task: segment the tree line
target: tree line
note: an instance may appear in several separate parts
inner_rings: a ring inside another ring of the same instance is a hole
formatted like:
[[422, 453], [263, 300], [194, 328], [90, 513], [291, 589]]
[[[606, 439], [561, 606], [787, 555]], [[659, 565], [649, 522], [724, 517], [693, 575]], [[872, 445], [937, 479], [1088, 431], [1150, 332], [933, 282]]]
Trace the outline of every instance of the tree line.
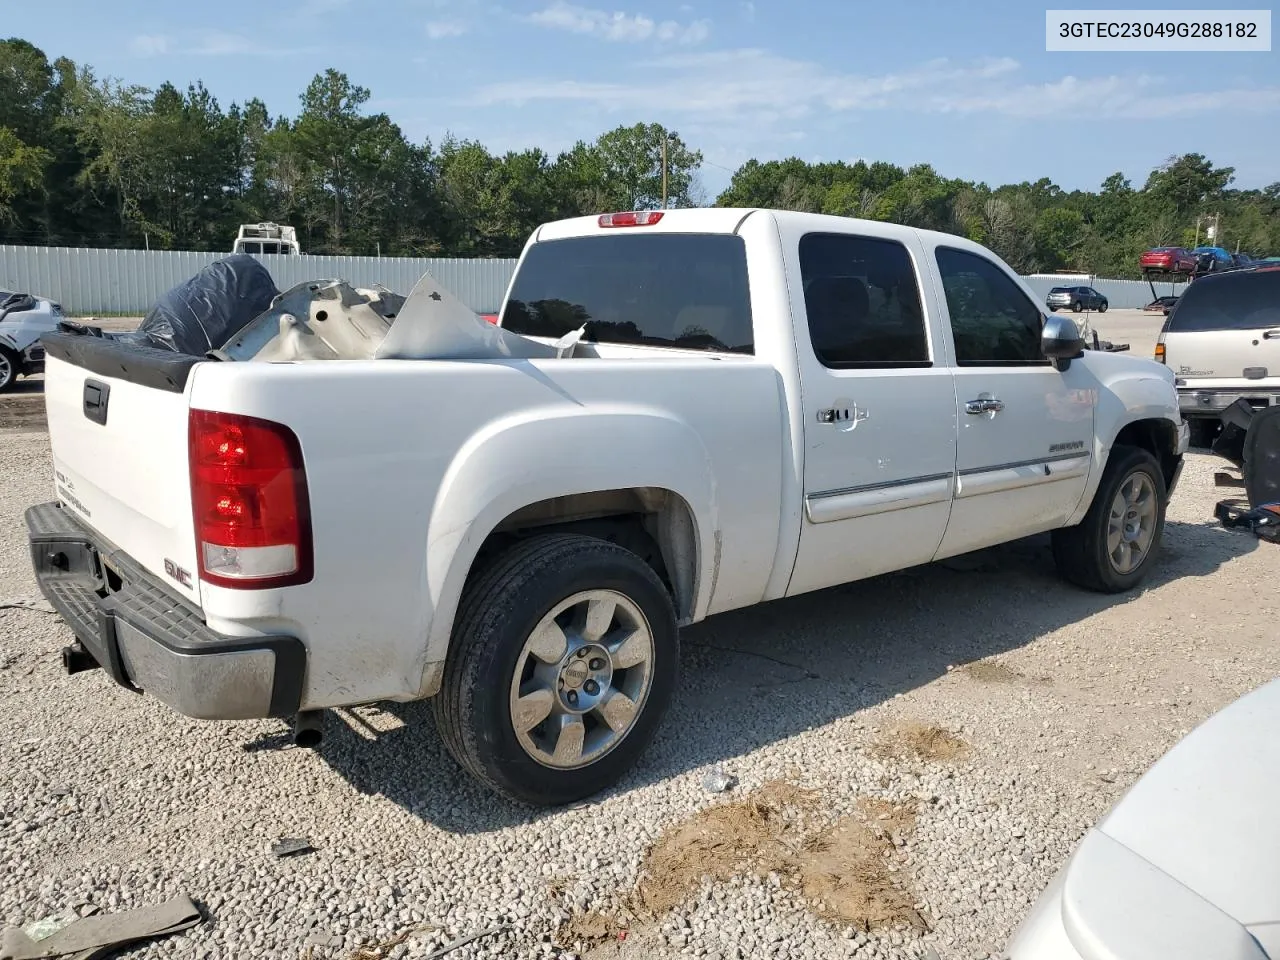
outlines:
[[552, 157], [538, 148], [494, 154], [479, 142], [448, 136], [438, 145], [411, 142], [387, 114], [364, 111], [371, 92], [332, 68], [316, 76], [302, 93], [297, 114], [272, 116], [261, 99], [224, 107], [200, 81], [182, 90], [168, 82], [154, 90], [97, 76], [91, 67], [48, 55], [24, 39], [0, 40], [0, 243], [197, 250], [229, 250], [239, 224], [267, 220], [295, 225], [305, 253], [478, 257], [515, 256], [535, 226], [550, 219], [596, 212], [656, 208], [663, 200], [662, 156], [666, 143], [666, 196], [669, 206], [761, 206], [885, 220], [962, 235], [991, 247], [1019, 272], [1077, 270], [1113, 277], [1136, 277], [1138, 253], [1152, 245], [1193, 245], [1199, 217], [1218, 214], [1220, 244], [1257, 255], [1280, 254], [1280, 182], [1255, 190], [1234, 189], [1234, 168], [1216, 167], [1201, 153], [1171, 157], [1137, 186], [1117, 172], [1095, 191], [1065, 191], [1047, 179], [997, 186], [944, 177], [927, 163], [904, 168], [887, 162], [747, 161], [734, 173], [727, 189], [712, 199], [700, 187], [701, 152], [656, 122], [619, 127]]

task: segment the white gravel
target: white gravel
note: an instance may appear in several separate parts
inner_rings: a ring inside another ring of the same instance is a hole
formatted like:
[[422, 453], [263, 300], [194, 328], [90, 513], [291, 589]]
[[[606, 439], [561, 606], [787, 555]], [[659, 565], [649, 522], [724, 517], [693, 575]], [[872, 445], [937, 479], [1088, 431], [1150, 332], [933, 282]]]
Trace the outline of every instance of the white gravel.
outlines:
[[[1043, 537], [957, 561], [720, 617], [685, 633], [684, 685], [653, 750], [619, 790], [572, 809], [548, 812], [511, 807], [475, 786], [445, 755], [422, 703], [331, 715], [320, 751], [285, 748], [281, 721], [216, 724], [185, 720], [153, 700], [116, 688], [99, 672], [65, 677], [55, 654], [71, 635], [54, 616], [26, 609], [0, 609], [0, 924], [24, 925], [87, 902], [108, 910], [144, 905], [184, 892], [208, 909], [210, 923], [129, 953], [132, 957], [302, 957], [338, 957], [416, 924], [436, 927], [392, 950], [391, 957], [421, 957], [457, 938], [503, 924], [505, 930], [449, 953], [449, 959], [568, 957], [550, 938], [567, 911], [612, 910], [633, 885], [641, 858], [665, 826], [779, 776], [822, 789], [833, 812], [850, 810], [860, 794], [920, 800], [919, 826], [903, 847], [903, 870], [934, 928], [924, 936], [885, 930], [870, 936], [817, 921], [785, 884], [752, 878], [709, 887], [656, 928], [636, 930], [600, 957], [993, 957], [1080, 836], [1154, 759], [1211, 712], [1277, 674], [1273, 546], [1218, 528], [1212, 518], [1214, 460], [1193, 454], [1173, 504], [1163, 561], [1148, 590], [1119, 599], [1082, 593], [1056, 581]], [[21, 512], [50, 494], [47, 437], [8, 433], [0, 503], [0, 598], [34, 598]], [[952, 766], [878, 759], [867, 747], [892, 725], [909, 719], [958, 731], [974, 750]], [[951, 666], [991, 656], [1016, 673], [993, 683]], [[742, 782], [723, 798], [707, 794], [702, 779], [717, 764]], [[280, 837], [309, 837], [314, 853], [275, 860], [269, 846]]]

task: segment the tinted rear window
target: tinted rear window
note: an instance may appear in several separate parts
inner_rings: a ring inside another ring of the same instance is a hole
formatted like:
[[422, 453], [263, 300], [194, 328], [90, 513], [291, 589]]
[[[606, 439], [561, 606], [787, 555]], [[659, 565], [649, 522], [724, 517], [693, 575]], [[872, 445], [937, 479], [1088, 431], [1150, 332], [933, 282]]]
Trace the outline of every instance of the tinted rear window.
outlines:
[[1050, 294], [1061, 293], [1067, 293], [1071, 292], [1071, 288], [1063, 287], [1054, 287], [1050, 290]]
[[502, 315], [502, 326], [520, 334], [559, 338], [586, 324], [584, 339], [600, 343], [655, 345], [697, 350], [753, 353], [753, 336], [744, 241], [731, 235], [677, 234], [621, 234], [546, 241], [531, 245], [519, 269]]
[[1169, 320], [1169, 331], [1179, 332], [1254, 329], [1280, 327], [1280, 271], [1267, 270], [1254, 273], [1243, 273], [1192, 283], [1181, 295]]

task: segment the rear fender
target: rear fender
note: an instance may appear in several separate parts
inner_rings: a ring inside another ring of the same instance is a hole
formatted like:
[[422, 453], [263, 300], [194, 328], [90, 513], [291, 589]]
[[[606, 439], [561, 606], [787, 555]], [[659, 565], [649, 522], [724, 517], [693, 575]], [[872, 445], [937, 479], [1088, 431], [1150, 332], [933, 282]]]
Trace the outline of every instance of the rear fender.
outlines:
[[477, 554], [490, 533], [517, 510], [551, 498], [602, 491], [648, 487], [668, 490], [685, 500], [694, 521], [693, 621], [705, 616], [719, 563], [715, 485], [710, 460], [702, 441], [688, 424], [665, 411], [621, 404], [604, 408], [593, 405], [590, 410], [557, 408], [520, 411], [484, 427], [462, 447], [444, 476], [431, 511], [423, 578], [425, 639], [422, 696], [430, 696], [437, 688], [462, 590]]

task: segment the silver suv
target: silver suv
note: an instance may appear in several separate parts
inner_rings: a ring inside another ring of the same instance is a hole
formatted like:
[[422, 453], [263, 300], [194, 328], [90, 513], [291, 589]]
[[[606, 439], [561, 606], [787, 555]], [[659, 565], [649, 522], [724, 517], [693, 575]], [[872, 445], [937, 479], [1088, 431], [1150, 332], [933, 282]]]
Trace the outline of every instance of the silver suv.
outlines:
[[1214, 438], [1222, 411], [1241, 398], [1257, 409], [1280, 403], [1280, 265], [1242, 269], [1198, 278], [1184, 291], [1166, 319], [1156, 346], [1155, 358], [1167, 364], [1175, 374], [1182, 416], [1191, 425], [1192, 443], [1202, 447]]

